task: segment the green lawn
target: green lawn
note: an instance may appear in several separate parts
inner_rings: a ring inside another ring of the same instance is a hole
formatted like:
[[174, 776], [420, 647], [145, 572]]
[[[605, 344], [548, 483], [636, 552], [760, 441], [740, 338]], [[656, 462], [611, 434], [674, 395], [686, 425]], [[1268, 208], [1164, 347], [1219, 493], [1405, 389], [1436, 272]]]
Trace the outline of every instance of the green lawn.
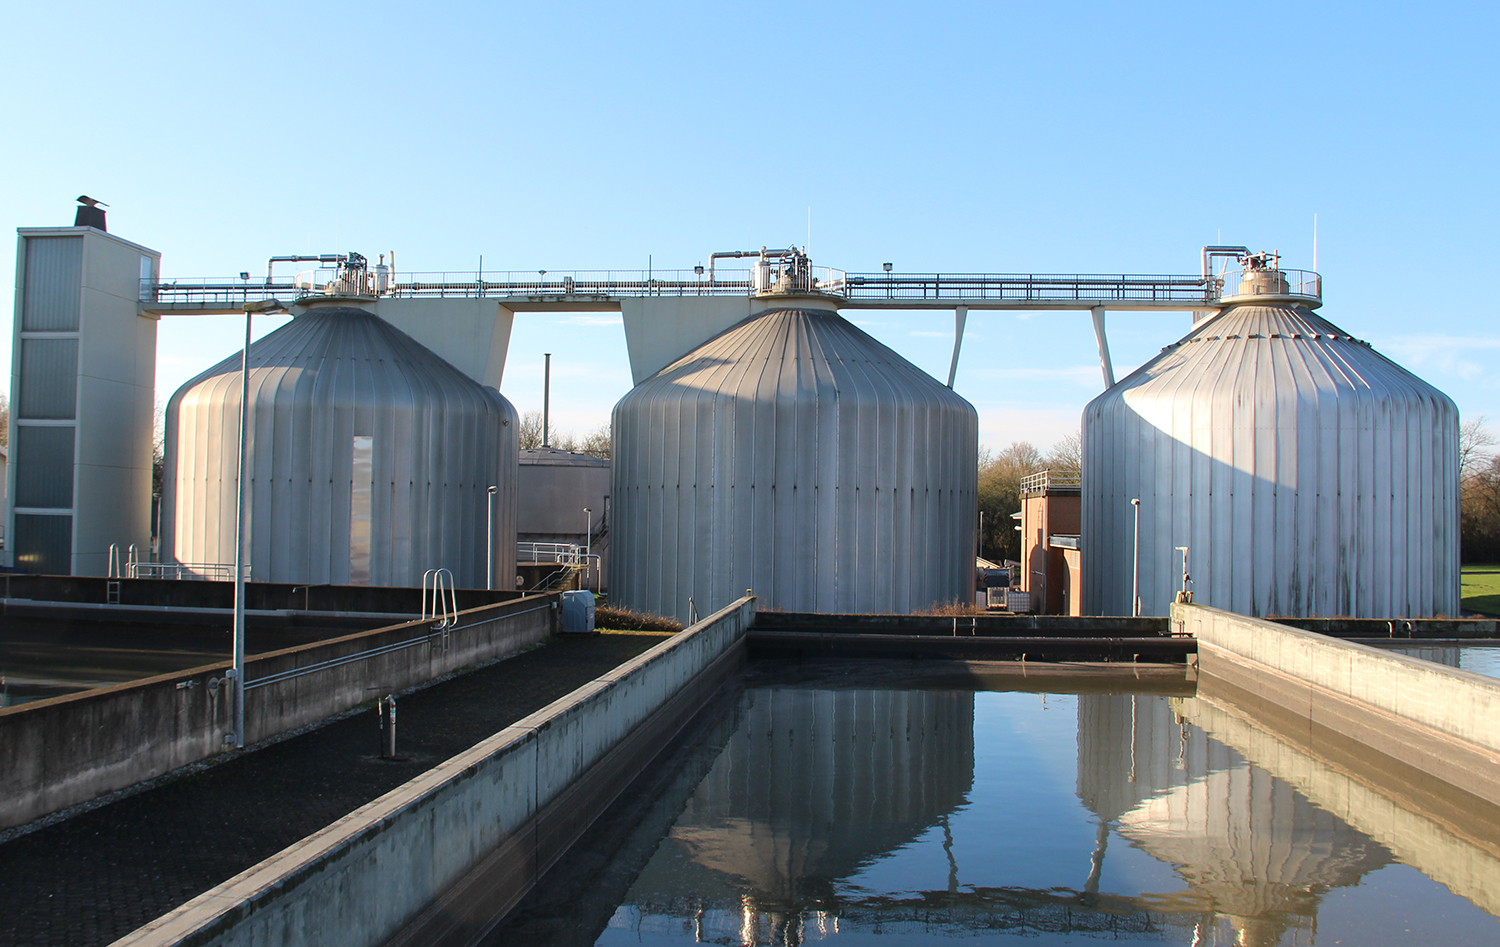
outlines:
[[1500, 616], [1500, 564], [1471, 564], [1463, 567], [1461, 590], [1462, 607], [1467, 611], [1475, 611]]

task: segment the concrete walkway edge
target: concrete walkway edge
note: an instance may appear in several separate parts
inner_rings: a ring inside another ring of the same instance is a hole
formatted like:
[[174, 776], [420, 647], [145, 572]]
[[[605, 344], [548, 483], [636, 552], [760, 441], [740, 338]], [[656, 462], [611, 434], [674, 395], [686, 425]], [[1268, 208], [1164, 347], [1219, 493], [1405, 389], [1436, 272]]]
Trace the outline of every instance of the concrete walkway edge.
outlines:
[[115, 942], [119, 945], [263, 945], [382, 944], [472, 868], [502, 846], [509, 846], [519, 861], [515, 870], [534, 881], [541, 871], [536, 840], [523, 838], [539, 810], [559, 795], [644, 720], [740, 640], [754, 619], [754, 598], [746, 597], [381, 797]]

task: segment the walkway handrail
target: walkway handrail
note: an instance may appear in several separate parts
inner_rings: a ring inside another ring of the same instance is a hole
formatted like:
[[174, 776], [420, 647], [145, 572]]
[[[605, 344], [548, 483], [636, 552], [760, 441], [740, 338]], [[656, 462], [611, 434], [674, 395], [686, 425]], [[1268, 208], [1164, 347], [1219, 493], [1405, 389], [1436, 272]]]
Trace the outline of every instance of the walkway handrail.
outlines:
[[423, 577], [422, 604], [422, 620], [437, 620], [439, 628], [447, 628], [456, 621], [457, 613], [453, 575], [445, 568], [426, 570]]

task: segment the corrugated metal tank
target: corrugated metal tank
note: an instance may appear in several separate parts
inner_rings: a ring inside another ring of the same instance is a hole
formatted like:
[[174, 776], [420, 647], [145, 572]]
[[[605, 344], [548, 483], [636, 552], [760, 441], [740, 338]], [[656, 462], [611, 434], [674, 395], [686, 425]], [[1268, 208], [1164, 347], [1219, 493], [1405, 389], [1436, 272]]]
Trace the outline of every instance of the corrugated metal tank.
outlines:
[[[519, 426], [516, 410], [499, 392], [471, 380], [418, 342], [366, 310], [336, 305], [314, 307], [253, 344], [250, 351], [247, 546], [252, 579], [273, 582], [418, 586], [426, 569], [449, 568], [458, 587], [485, 588], [488, 485], [499, 486], [495, 507], [495, 587], [511, 588], [515, 577], [516, 494]], [[162, 536], [164, 562], [233, 563], [241, 357], [238, 352], [179, 388], [167, 405]]]
[[1084, 409], [1082, 523], [1084, 614], [1131, 614], [1133, 520], [1130, 498], [1140, 497], [1140, 582], [1144, 615], [1166, 615], [1182, 573], [1179, 546], [1190, 546], [1188, 566], [1196, 602], [1248, 615], [1407, 617], [1459, 614], [1458, 411], [1449, 397], [1295, 301], [1273, 299], [1230, 305], [1094, 400]]
[[812, 612], [907, 612], [947, 600], [972, 601], [976, 510], [977, 414], [968, 402], [830, 310], [809, 308], [772, 310], [735, 325], [638, 385], [617, 404], [613, 414], [614, 528], [613, 600], [630, 608], [686, 619], [690, 596], [702, 616], [753, 589], [760, 607]]

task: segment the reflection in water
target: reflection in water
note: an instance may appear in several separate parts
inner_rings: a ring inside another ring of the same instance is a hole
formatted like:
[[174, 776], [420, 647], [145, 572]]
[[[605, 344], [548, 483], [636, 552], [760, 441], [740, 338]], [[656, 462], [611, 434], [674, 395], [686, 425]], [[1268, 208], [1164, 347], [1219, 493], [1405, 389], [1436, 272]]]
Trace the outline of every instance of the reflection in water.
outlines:
[[[1083, 696], [1079, 697], [1078, 795], [1101, 819], [1095, 865], [1103, 862], [1109, 827], [1158, 859], [1175, 865], [1188, 890], [1140, 897], [1162, 910], [1198, 912], [1227, 919], [1240, 945], [1279, 944], [1287, 930], [1314, 931], [1320, 892], [1358, 885], [1364, 875], [1391, 862], [1390, 853], [1368, 836], [1308, 802], [1291, 785], [1248, 763], [1243, 756], [1194, 727], [1178, 723], [1167, 701], [1152, 696]], [[1097, 885], [1097, 867], [1089, 885]]]
[[973, 773], [973, 693], [939, 691], [774, 689], [747, 690], [742, 723], [631, 890], [631, 901], [644, 913], [693, 918], [701, 928], [707, 909], [738, 917], [742, 943], [796, 943], [802, 924], [824, 925], [837, 902], [832, 881], [854, 874], [869, 860], [908, 844], [965, 801]]
[[[797, 945], [808, 941], [950, 943], [954, 937], [1060, 943], [1099, 938], [1131, 943], [1278, 945], [1370, 941], [1421, 943], [1420, 924], [1427, 916], [1493, 937], [1493, 920], [1424, 878], [1399, 878], [1405, 903], [1374, 895], [1371, 877], [1397, 869], [1390, 851], [1208, 733], [1178, 719], [1166, 697], [1153, 695], [1002, 693], [847, 680], [836, 685], [749, 686], [722, 718], [725, 725], [689, 767], [691, 776], [652, 796], [636, 826], [652, 824], [610, 858], [625, 869], [574, 894], [552, 875], [542, 883], [553, 906], [523, 908], [524, 924], [495, 932], [488, 943]], [[598, 879], [578, 860], [561, 874]]]
[[1500, 645], [1475, 643], [1459, 645], [1438, 645], [1434, 644], [1393, 646], [1382, 644], [1376, 646], [1412, 657], [1492, 677], [1500, 677]]

